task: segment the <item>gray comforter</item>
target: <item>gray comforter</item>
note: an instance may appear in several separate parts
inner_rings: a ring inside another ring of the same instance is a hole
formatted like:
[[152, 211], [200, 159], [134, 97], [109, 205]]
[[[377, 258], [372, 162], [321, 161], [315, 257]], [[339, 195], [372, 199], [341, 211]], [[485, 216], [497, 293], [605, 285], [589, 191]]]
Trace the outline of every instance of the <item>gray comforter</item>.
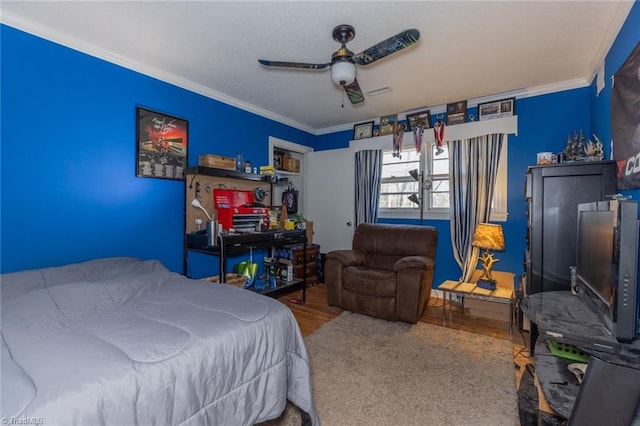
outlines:
[[309, 414], [313, 424], [319, 424], [313, 403], [307, 353], [297, 324], [290, 310], [278, 301], [236, 287], [191, 280], [170, 272], [157, 261], [140, 261], [129, 258], [112, 258], [59, 267], [1, 275], [2, 388], [1, 405], [3, 419], [37, 422], [48, 425], [181, 425], [249, 425], [277, 417], [284, 410], [287, 399]]

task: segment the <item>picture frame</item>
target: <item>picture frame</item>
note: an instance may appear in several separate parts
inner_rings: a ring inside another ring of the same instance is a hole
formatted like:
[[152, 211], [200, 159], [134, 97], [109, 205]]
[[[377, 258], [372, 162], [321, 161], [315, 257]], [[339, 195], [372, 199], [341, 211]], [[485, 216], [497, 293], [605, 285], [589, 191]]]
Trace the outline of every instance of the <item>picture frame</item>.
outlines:
[[410, 114], [407, 114], [406, 117], [408, 128], [409, 131], [413, 131], [418, 125], [418, 124], [422, 124], [424, 129], [432, 128], [432, 124], [430, 110], [426, 110]]
[[467, 100], [459, 101], [452, 103], [447, 104], [446, 113], [447, 113], [446, 122], [447, 125], [453, 125], [465, 123], [467, 119]]
[[488, 102], [478, 104], [478, 111], [479, 121], [480, 121], [511, 116], [515, 115], [515, 97]]
[[380, 118], [379, 131], [379, 136], [386, 135], [394, 133], [396, 129], [397, 119], [397, 113], [392, 115], [383, 116]]
[[136, 177], [142, 177], [178, 180], [184, 180], [184, 171], [187, 166], [188, 156], [188, 121], [174, 116], [141, 107], [136, 107]]
[[369, 138], [373, 136], [374, 121], [369, 121], [354, 125], [353, 136], [353, 140], [357, 140], [362, 139]]

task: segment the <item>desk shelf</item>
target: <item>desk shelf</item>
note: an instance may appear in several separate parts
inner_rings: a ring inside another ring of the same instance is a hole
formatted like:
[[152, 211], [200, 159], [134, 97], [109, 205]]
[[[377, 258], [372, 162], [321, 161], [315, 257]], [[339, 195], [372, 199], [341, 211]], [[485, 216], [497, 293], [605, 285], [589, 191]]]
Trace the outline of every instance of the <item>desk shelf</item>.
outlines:
[[[293, 230], [291, 231], [274, 231], [226, 235], [219, 238], [217, 246], [206, 246], [206, 239], [196, 238], [194, 234], [186, 235], [185, 251], [191, 251], [216, 256], [219, 260], [220, 277], [226, 276], [226, 258], [230, 255], [245, 253], [252, 249], [269, 249], [273, 252], [276, 248], [292, 244], [300, 244], [306, 248], [306, 230]], [[287, 282], [280, 281], [280, 285], [275, 288], [270, 288], [267, 284], [263, 290], [252, 288], [246, 289], [254, 292], [272, 297], [278, 297], [284, 294], [299, 290], [303, 291], [302, 301], [306, 302], [306, 272], [301, 279], [297, 279]], [[184, 273], [187, 277], [187, 266], [185, 262]]]

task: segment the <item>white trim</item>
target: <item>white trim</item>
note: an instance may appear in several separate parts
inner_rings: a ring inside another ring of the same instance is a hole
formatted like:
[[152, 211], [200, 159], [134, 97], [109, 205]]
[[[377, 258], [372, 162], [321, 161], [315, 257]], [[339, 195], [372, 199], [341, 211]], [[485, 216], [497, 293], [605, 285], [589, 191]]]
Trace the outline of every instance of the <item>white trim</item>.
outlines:
[[[518, 134], [518, 120], [517, 116], [506, 117], [490, 120], [472, 122], [446, 127], [444, 141], [467, 139], [488, 134]], [[355, 151], [375, 149], [389, 149], [392, 145], [392, 135], [386, 135], [375, 137], [350, 141], [349, 146]], [[435, 138], [433, 131], [425, 131], [423, 139], [423, 143], [433, 142]], [[405, 132], [404, 141], [413, 141], [413, 134], [410, 132]]]
[[317, 136], [317, 130], [307, 125], [303, 124], [284, 116], [237, 99], [166, 71], [125, 58], [110, 51], [103, 49], [79, 39], [25, 19], [14, 14], [3, 10], [1, 16], [2, 23], [72, 49], [140, 73], [159, 80], [241, 109]]
[[[615, 27], [609, 25], [601, 36], [601, 43], [598, 47], [594, 55], [592, 55], [593, 60], [586, 74], [587, 81], [592, 82], [599, 70], [601, 66], [605, 61], [607, 55], [614, 43], [620, 31], [624, 25], [629, 14], [636, 1], [619, 1], [614, 14], [609, 22], [614, 22], [619, 24]], [[605, 46], [604, 41], [610, 41]]]
[[[490, 213], [490, 220], [497, 222], [506, 222], [508, 217], [508, 135], [502, 146], [496, 179], [496, 185], [493, 200], [495, 204]], [[391, 219], [419, 219], [419, 210], [412, 208], [378, 208], [378, 215], [380, 218]], [[424, 209], [423, 214], [423, 220], [450, 220], [450, 212], [448, 208], [443, 213], [442, 209]], [[388, 151], [389, 146], [379, 148]], [[413, 148], [413, 145], [408, 145], [407, 149]]]
[[[470, 99], [466, 102], [468, 107], [475, 107], [479, 103], [489, 102], [506, 98], [513, 97], [517, 99], [521, 99], [585, 87], [590, 85], [590, 80], [580, 78], [538, 86], [527, 89], [523, 89]], [[406, 115], [429, 108], [432, 117], [433, 115], [446, 112], [446, 105], [437, 105], [429, 107], [426, 106], [414, 109], [398, 114], [398, 121], [406, 120]], [[353, 129], [353, 126], [364, 121], [371, 121], [371, 119], [324, 128], [317, 129], [315, 134], [321, 135]], [[379, 117], [376, 117], [376, 124]]]
[[[296, 121], [284, 116], [237, 99], [178, 76], [174, 74], [130, 60], [119, 55], [53, 29], [23, 18], [11, 12], [3, 10], [0, 16], [0, 21], [4, 24], [64, 46], [154, 78], [221, 102], [309, 133], [318, 136], [348, 130], [352, 130], [354, 125], [366, 120], [317, 129]], [[520, 99], [588, 86], [592, 80], [601, 62], [593, 66], [593, 70], [587, 78], [575, 79], [487, 96], [469, 99], [467, 103], [468, 107], [474, 107], [479, 103], [492, 101], [510, 97]], [[447, 105], [437, 105], [429, 107], [432, 115], [444, 112]], [[398, 114], [398, 120], [404, 120], [408, 114], [428, 107], [423, 107]], [[626, 7], [622, 6], [619, 12], [628, 14], [633, 3]]]
[[312, 147], [291, 142], [271, 136], [269, 136], [268, 141], [268, 164], [273, 166], [273, 158], [274, 148], [280, 148], [289, 151], [304, 154], [314, 151]]

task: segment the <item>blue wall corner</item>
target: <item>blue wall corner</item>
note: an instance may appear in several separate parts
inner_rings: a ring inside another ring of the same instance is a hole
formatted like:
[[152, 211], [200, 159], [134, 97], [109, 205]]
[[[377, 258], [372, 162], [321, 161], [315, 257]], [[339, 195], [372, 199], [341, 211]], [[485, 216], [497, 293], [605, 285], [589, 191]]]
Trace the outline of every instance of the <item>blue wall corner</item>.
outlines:
[[188, 165], [197, 165], [198, 155], [211, 153], [234, 157], [240, 151], [255, 165], [268, 163], [268, 137], [272, 136], [309, 146], [315, 145], [316, 136], [39, 38], [2, 24], [0, 36], [2, 41], [2, 86], [1, 229], [1, 271], [6, 272], [57, 265], [107, 256], [132, 256], [144, 259], [159, 258], [171, 271], [182, 272], [184, 181], [135, 177], [135, 107], [141, 106], [186, 119], [189, 123]]

